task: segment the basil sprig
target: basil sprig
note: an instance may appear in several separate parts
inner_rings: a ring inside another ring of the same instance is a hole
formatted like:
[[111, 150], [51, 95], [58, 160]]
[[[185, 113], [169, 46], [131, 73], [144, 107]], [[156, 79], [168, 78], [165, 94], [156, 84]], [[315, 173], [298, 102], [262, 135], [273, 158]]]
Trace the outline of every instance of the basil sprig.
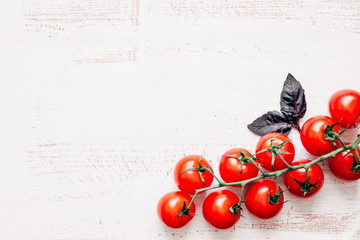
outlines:
[[246, 127], [250, 130], [256, 134], [262, 136], [268, 133], [273, 132], [278, 132], [283, 134], [288, 135], [291, 130], [292, 126], [293, 126], [300, 131], [299, 120], [305, 115], [306, 111], [306, 105], [305, 92], [299, 81], [298, 81], [289, 73], [284, 83], [280, 98], [280, 102], [281, 112], [275, 110], [269, 111], [256, 119]]

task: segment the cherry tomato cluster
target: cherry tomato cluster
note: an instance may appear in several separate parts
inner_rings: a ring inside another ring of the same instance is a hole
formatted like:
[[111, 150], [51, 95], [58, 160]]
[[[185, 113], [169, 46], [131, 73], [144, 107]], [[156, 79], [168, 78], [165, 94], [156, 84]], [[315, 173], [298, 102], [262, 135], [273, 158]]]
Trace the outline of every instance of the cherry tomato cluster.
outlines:
[[[242, 211], [242, 204], [244, 203], [248, 211], [255, 216], [262, 219], [268, 219], [277, 215], [282, 209], [284, 201], [283, 191], [288, 190], [292, 194], [301, 198], [306, 198], [314, 195], [322, 188], [324, 181], [324, 175], [320, 166], [311, 160], [304, 159], [293, 162], [295, 155], [295, 148], [290, 139], [282, 133], [273, 132], [263, 135], [257, 142], [254, 154], [244, 148], [234, 148], [227, 151], [221, 156], [219, 163], [219, 171], [221, 179], [215, 175], [212, 167], [206, 159], [199, 155], [188, 155], [178, 161], [174, 170], [174, 180], [180, 191], [169, 192], [159, 200], [157, 209], [160, 219], [168, 226], [174, 228], [182, 227], [192, 219], [196, 212], [194, 200], [197, 195], [208, 190], [216, 189], [206, 196], [202, 206], [203, 215], [206, 221], [215, 228], [224, 229], [232, 227], [240, 218]], [[301, 142], [308, 152], [316, 156], [322, 156], [347, 145], [340, 139], [341, 128], [354, 128], [360, 123], [360, 93], [354, 90], [341, 90], [333, 95], [329, 101], [329, 110], [331, 117], [325, 116], [316, 116], [307, 120], [302, 127], [300, 133]], [[360, 178], [360, 166], [359, 159], [360, 147], [358, 146], [356, 151], [349, 149], [329, 158], [329, 167], [334, 176], [346, 181], [352, 181]], [[218, 189], [225, 186], [231, 186], [240, 187], [240, 197], [230, 190]], [[284, 189], [278, 183], [280, 175], [284, 177]], [[212, 185], [214, 178], [219, 185]], [[275, 177], [270, 180], [266, 177]]]

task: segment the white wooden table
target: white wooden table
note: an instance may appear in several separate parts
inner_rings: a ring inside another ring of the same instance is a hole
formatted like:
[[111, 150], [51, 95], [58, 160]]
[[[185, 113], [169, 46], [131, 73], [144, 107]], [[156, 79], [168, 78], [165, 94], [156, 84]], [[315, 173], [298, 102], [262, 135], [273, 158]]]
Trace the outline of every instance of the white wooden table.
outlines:
[[[360, 239], [360, 182], [343, 183], [331, 176], [326, 165], [322, 165], [326, 178], [322, 191], [313, 198], [302, 200], [285, 193], [286, 198], [291, 200], [277, 217], [267, 221], [256, 219], [246, 212], [234, 228], [222, 231], [214, 229], [204, 221], [201, 211], [202, 195], [196, 201], [198, 216], [185, 227], [177, 230], [167, 228], [157, 219], [156, 204], [161, 195], [177, 189], [171, 176], [175, 161], [188, 154], [200, 154], [209, 160], [217, 171], [218, 161], [223, 152], [232, 147], [243, 147], [253, 151], [258, 137], [247, 130], [246, 125], [267, 110], [279, 109], [279, 97], [282, 85], [288, 72], [292, 73], [302, 84], [306, 91], [308, 110], [302, 122], [314, 115], [327, 114], [327, 100], [332, 93], [343, 88], [359, 89], [360, 69], [360, 2], [356, 0], [277, 1], [191, 0], [35, 0], [13, 1], [9, 0], [0, 2], [0, 38], [0, 240], [42, 240], [189, 239], [351, 239]], [[294, 129], [290, 135], [297, 149], [296, 159], [312, 158], [301, 145], [298, 134]], [[356, 133], [356, 129], [345, 136], [349, 141]]]

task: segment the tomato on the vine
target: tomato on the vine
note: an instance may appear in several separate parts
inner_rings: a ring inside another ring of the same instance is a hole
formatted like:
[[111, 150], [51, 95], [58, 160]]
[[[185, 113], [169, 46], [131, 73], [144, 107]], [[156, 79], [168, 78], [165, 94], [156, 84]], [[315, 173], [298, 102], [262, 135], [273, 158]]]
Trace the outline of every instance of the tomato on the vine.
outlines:
[[208, 223], [215, 227], [220, 229], [224, 229], [232, 227], [240, 218], [240, 213], [239, 198], [232, 192], [228, 190], [218, 190], [209, 194], [205, 199], [203, 205], [203, 214]]
[[[219, 171], [222, 178], [226, 183], [236, 182], [249, 179], [257, 176], [259, 171], [257, 167], [252, 163], [246, 160], [252, 157], [251, 153], [246, 150], [242, 148], [234, 148], [229, 150], [224, 153], [220, 160], [219, 167]], [[235, 157], [231, 157], [228, 155], [237, 156]]]
[[[294, 145], [286, 135], [279, 133], [273, 132], [275, 133], [269, 133], [261, 137], [258, 141], [256, 147], [256, 158], [259, 158], [258, 162], [266, 169], [270, 171], [274, 171], [281, 170], [288, 166], [283, 162], [285, 161], [289, 164], [291, 164], [294, 158], [295, 150]], [[257, 152], [262, 151], [259, 153]]]
[[284, 200], [282, 191], [280, 186], [276, 186], [276, 182], [269, 180], [260, 180], [255, 182], [250, 186], [246, 192], [245, 197], [245, 203], [247, 208], [250, 213], [260, 218], [265, 219], [271, 218], [275, 216], [280, 212], [283, 207]]
[[176, 184], [180, 190], [188, 194], [195, 194], [196, 190], [202, 188], [209, 187], [212, 182], [214, 177], [210, 172], [205, 170], [206, 168], [212, 171], [212, 169], [208, 161], [201, 156], [197, 155], [188, 155], [178, 161], [175, 167], [174, 172], [174, 179]]
[[313, 155], [320, 156], [328, 153], [336, 149], [332, 141], [325, 139], [325, 126], [333, 126], [334, 132], [339, 133], [340, 129], [338, 125], [334, 125], [337, 123], [333, 119], [327, 116], [316, 116], [307, 120], [304, 124], [301, 129], [300, 134], [301, 141], [306, 150]]
[[[303, 168], [298, 169], [285, 173], [284, 178], [284, 185], [288, 188], [289, 192], [296, 196], [304, 198], [310, 197], [316, 193], [322, 188], [324, 180], [324, 175], [322, 170], [318, 164], [313, 164], [308, 170], [307, 175], [305, 169]], [[294, 166], [305, 164], [310, 162], [310, 160], [301, 160], [291, 164]]]
[[158, 203], [157, 208], [157, 212], [160, 219], [168, 226], [174, 228], [178, 228], [182, 227], [190, 221], [195, 213], [196, 209], [194, 203], [185, 215], [182, 211], [188, 207], [191, 200], [190, 196], [180, 191], [176, 191], [174, 192], [170, 192], [161, 197]]
[[[359, 179], [360, 179], [360, 162], [359, 164], [360, 159], [357, 159], [356, 156], [357, 156], [354, 150], [348, 150], [338, 154], [333, 158], [329, 158], [328, 163], [330, 169], [334, 176], [345, 181], [353, 181]], [[358, 146], [357, 149], [358, 157], [360, 154], [360, 146]]]
[[339, 125], [344, 128], [353, 128], [357, 126], [360, 122], [360, 92], [353, 90], [349, 89], [345, 89], [336, 92], [330, 97], [329, 102], [329, 111], [333, 119], [337, 122], [339, 122]]

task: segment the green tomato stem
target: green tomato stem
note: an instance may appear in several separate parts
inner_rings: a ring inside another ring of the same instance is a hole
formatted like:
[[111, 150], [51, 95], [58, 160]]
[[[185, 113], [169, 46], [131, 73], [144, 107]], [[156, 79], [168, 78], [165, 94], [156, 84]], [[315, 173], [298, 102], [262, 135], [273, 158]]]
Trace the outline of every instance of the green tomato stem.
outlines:
[[255, 162], [253, 158], [249, 158], [249, 161], [255, 165], [261, 173], [263, 175], [265, 175], [265, 172], [260, 166], [257, 162]]
[[224, 186], [225, 184], [222, 180], [217, 177], [212, 170], [207, 167], [206, 167], [205, 171], [208, 171], [217, 181], [220, 186]]

